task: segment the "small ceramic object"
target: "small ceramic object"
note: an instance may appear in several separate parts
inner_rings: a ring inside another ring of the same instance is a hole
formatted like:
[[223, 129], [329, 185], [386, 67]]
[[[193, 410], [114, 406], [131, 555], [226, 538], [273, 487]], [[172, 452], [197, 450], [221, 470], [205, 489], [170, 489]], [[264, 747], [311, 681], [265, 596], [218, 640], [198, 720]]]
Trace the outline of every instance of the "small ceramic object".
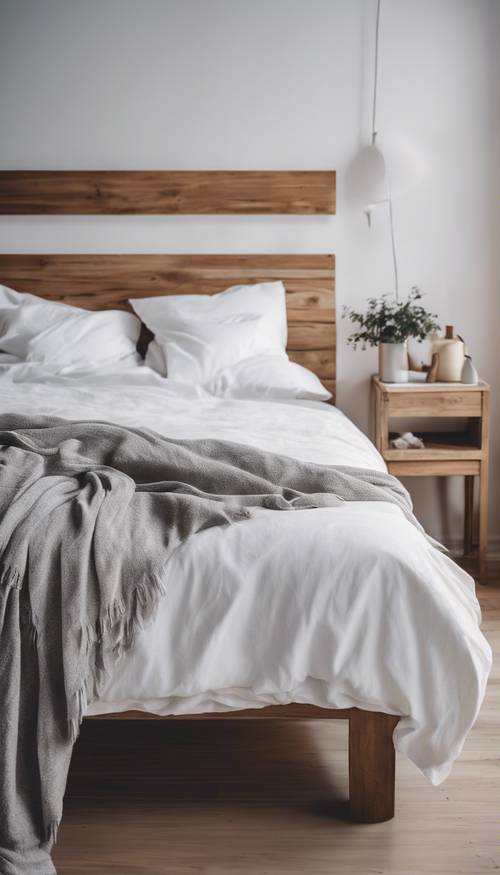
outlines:
[[444, 338], [435, 338], [432, 345], [432, 353], [439, 353], [439, 364], [436, 377], [436, 381], [441, 382], [460, 382], [462, 369], [464, 362], [464, 356], [465, 350], [463, 340], [455, 334], [453, 326], [447, 325]]
[[461, 373], [461, 383], [471, 385], [476, 385], [479, 381], [479, 376], [477, 370], [474, 366], [471, 359], [471, 355], [465, 355], [465, 359], [463, 365]]
[[408, 382], [408, 356], [406, 343], [380, 343], [379, 348], [379, 376], [381, 381], [388, 383], [399, 383]]
[[426, 383], [427, 372], [423, 370], [415, 371], [410, 369], [408, 376], [408, 382], [415, 383]]

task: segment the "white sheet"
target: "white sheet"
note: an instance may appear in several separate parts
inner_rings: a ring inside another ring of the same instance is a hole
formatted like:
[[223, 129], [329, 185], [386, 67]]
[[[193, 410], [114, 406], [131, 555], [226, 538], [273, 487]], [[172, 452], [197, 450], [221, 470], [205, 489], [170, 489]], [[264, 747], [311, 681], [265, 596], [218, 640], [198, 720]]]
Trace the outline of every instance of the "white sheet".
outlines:
[[[490, 648], [478, 628], [480, 616], [472, 579], [424, 539], [394, 505], [351, 503], [338, 508], [298, 511], [286, 514], [260, 509], [252, 520], [202, 532], [177, 551], [169, 564], [169, 587], [153, 625], [144, 631], [135, 649], [118, 664], [99, 701], [87, 710], [93, 714], [136, 708], [160, 714], [198, 713], [303, 701], [325, 707], [358, 707], [403, 715], [395, 732], [395, 743], [434, 784], [445, 779], [481, 704], [491, 661]], [[17, 365], [0, 376], [0, 410], [108, 420], [152, 429], [173, 437], [211, 436], [238, 441], [316, 462], [384, 468], [383, 460], [365, 436], [335, 408], [318, 402], [279, 403], [217, 399], [160, 379], [146, 368], [137, 368], [127, 374], [95, 376], [80, 380], [50, 379], [38, 374], [39, 382], [13, 383]]]

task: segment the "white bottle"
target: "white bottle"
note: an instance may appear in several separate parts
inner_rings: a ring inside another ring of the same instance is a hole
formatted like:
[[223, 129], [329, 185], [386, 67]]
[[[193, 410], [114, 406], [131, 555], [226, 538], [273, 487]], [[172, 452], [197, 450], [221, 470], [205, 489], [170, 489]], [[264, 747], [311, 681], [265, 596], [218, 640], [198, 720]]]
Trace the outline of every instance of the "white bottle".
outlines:
[[461, 373], [461, 383], [471, 385], [476, 385], [479, 381], [479, 376], [477, 370], [472, 363], [470, 355], [465, 355], [465, 358]]

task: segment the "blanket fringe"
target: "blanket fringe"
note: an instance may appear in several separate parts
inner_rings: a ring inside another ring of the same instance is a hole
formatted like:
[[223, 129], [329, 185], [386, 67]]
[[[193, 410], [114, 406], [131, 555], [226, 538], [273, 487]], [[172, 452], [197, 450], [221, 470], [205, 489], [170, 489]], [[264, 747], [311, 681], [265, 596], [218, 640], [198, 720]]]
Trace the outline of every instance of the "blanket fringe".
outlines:
[[73, 716], [69, 718], [69, 732], [72, 744], [74, 744], [79, 736], [80, 728], [87, 705], [88, 701], [88, 692], [87, 683], [85, 682], [83, 686], [76, 692], [77, 706], [77, 713]]
[[46, 840], [51, 847], [55, 844], [57, 840], [57, 836], [60, 823], [60, 821], [53, 821], [47, 826], [46, 833]]
[[71, 708], [68, 714], [68, 731], [73, 744], [78, 737], [83, 717], [89, 703], [99, 697], [99, 692], [105, 679], [109, 676], [114, 665], [122, 655], [132, 648], [138, 634], [151, 619], [161, 597], [167, 593], [164, 581], [165, 574], [164, 569], [145, 578], [132, 589], [126, 603], [121, 597], [104, 608], [94, 624], [87, 623], [82, 632], [84, 639], [84, 655], [87, 662], [86, 677], [82, 685], [74, 695]]
[[21, 607], [20, 622], [20, 628], [22, 636], [35, 648], [38, 648], [40, 637], [40, 633], [35, 623], [30, 603], [26, 603]]
[[36, 648], [38, 647], [39, 638], [39, 634], [37, 629], [32, 620], [27, 627], [27, 632], [30, 641], [32, 645]]
[[22, 588], [22, 584], [23, 576], [18, 569], [0, 561], [0, 586], [10, 589], [11, 588], [19, 590]]

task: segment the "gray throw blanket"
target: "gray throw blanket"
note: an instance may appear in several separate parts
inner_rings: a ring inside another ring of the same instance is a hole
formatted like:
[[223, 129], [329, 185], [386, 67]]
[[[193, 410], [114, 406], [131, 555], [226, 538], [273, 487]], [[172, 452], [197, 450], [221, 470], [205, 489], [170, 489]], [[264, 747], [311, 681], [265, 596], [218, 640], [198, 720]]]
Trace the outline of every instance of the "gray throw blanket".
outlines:
[[52, 875], [55, 871], [50, 855], [62, 813], [62, 802], [73, 744], [88, 702], [98, 697], [100, 684], [121, 654], [131, 648], [139, 629], [152, 618], [167, 583], [167, 564], [174, 550], [192, 535], [208, 527], [231, 524], [249, 517], [254, 506], [283, 510], [341, 505], [342, 501], [387, 501], [395, 503], [416, 526], [409, 497], [401, 483], [388, 474], [360, 469], [309, 464], [237, 444], [213, 440], [170, 440], [152, 433], [99, 422], [73, 422], [41, 416], [31, 417], [0, 414], [0, 872], [4, 875]]

